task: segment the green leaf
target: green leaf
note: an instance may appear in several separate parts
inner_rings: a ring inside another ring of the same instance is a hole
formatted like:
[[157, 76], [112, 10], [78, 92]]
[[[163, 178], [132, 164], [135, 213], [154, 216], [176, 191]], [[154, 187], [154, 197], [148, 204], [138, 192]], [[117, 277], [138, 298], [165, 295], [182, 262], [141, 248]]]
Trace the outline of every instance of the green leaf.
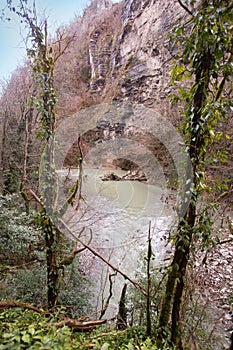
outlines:
[[28, 329], [28, 332], [32, 335], [36, 334], [35, 333], [35, 329], [33, 325], [30, 325]]
[[23, 335], [22, 338], [23, 342], [28, 343], [29, 344], [31, 340], [31, 338], [29, 334], [27, 333]]

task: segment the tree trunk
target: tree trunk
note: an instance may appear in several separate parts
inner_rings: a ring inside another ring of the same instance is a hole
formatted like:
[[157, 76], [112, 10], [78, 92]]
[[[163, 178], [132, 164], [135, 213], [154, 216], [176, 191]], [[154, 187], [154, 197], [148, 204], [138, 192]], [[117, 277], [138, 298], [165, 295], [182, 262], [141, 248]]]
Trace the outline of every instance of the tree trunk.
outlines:
[[151, 222], [149, 223], [148, 242], [147, 263], [147, 287], [146, 306], [146, 326], [147, 330], [146, 332], [148, 337], [152, 336], [151, 335], [151, 280], [150, 267], [152, 255], [151, 235]]
[[5, 112], [2, 117], [2, 127], [1, 144], [1, 162], [0, 167], [1, 165], [0, 178], [0, 193], [5, 194], [6, 194], [5, 189], [6, 191], [5, 184], [4, 173], [6, 169], [5, 158], [5, 151], [6, 133], [6, 117]]
[[54, 229], [55, 231], [55, 229], [50, 219], [46, 219], [45, 222], [45, 234], [46, 250], [47, 272], [47, 295], [48, 309], [52, 308], [56, 305], [58, 297], [59, 290], [58, 285], [59, 287], [59, 273], [56, 260], [55, 246], [56, 244], [55, 240], [56, 240]]
[[233, 350], [233, 333], [232, 331], [231, 338], [231, 342], [230, 349], [228, 350]]
[[119, 330], [123, 330], [127, 328], [127, 312], [125, 296], [126, 296], [127, 284], [124, 284], [124, 286], [122, 290], [121, 296], [119, 304], [119, 311], [117, 317], [117, 329]]
[[203, 151], [204, 143], [204, 136], [201, 129], [201, 123], [202, 109], [205, 105], [207, 92], [210, 80], [210, 69], [212, 62], [212, 56], [208, 49], [202, 55], [195, 71], [195, 81], [197, 88], [193, 100], [193, 108], [192, 125], [189, 137], [190, 141], [189, 148], [189, 155], [191, 160], [193, 171], [193, 181], [194, 191], [184, 217], [178, 224], [177, 235], [175, 241], [175, 250], [173, 260], [168, 274], [168, 278], [160, 312], [159, 319], [158, 346], [161, 345], [162, 339], [167, 338], [166, 331], [171, 319], [171, 341], [179, 350], [183, 350], [181, 335], [182, 330], [180, 313], [182, 304], [182, 297], [184, 292], [186, 271], [189, 259], [189, 255], [193, 234], [193, 228], [195, 227], [198, 184], [198, 171], [200, 171], [200, 164], [204, 159], [205, 151]]

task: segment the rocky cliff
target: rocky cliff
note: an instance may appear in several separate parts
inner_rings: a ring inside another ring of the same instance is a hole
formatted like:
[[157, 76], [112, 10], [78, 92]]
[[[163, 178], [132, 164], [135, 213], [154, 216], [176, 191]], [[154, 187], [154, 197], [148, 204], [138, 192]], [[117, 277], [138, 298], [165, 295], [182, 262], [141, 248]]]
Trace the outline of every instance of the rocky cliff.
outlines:
[[[177, 107], [172, 106], [167, 98], [172, 91], [170, 80], [170, 74], [172, 59], [176, 50], [176, 45], [170, 36], [176, 24], [182, 22], [185, 18], [184, 10], [175, 2], [160, 0], [124, 0], [123, 2], [109, 6], [103, 13], [96, 26], [89, 33], [88, 49], [91, 77], [89, 84], [89, 90], [95, 102], [126, 102], [138, 104], [152, 108], [170, 121], [176, 123], [178, 118]], [[136, 128], [132, 130], [132, 123], [143, 125], [143, 116], [137, 115], [137, 120], [133, 122], [129, 117], [127, 122], [119, 120], [114, 124], [109, 125], [109, 119], [102, 122], [102, 131], [100, 125], [94, 131], [95, 137], [93, 137], [93, 130], [83, 137], [83, 147], [87, 152], [93, 145], [89, 144], [94, 140], [109, 139], [110, 133], [112, 138], [119, 137], [126, 137], [139, 142], [149, 149], [166, 168], [170, 165], [170, 170], [164, 172], [171, 173], [171, 158], [161, 142], [147, 133], [139, 132]], [[110, 154], [108, 160], [108, 166], [116, 165], [128, 170], [135, 166], [124, 158], [111, 160]], [[70, 154], [77, 154], [78, 148], [76, 144]], [[66, 164], [74, 165], [69, 156]], [[138, 147], [138, 156], [142, 158], [146, 155], [140, 154]]]
[[148, 107], [154, 107], [163, 109], [167, 97], [171, 90], [169, 75], [172, 58], [176, 49], [175, 43], [169, 38], [169, 34], [174, 30], [174, 26], [184, 20], [185, 14], [183, 10], [177, 2], [161, 0], [126, 0], [120, 5], [116, 4], [115, 16], [119, 14], [119, 8], [121, 8], [121, 27], [118, 31], [110, 33], [105, 32], [105, 39], [103, 39], [103, 28], [99, 28], [90, 36], [90, 61], [92, 69], [91, 86], [93, 91], [101, 92], [102, 96], [110, 96], [117, 100], [127, 100], [131, 102], [141, 103]]

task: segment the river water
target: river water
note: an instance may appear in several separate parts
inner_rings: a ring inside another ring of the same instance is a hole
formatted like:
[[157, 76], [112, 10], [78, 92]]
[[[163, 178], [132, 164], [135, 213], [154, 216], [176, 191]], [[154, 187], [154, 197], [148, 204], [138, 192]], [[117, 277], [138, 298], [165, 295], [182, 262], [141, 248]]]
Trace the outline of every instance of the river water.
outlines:
[[[170, 248], [167, 244], [167, 234], [171, 227], [174, 217], [173, 203], [169, 200], [172, 196], [171, 192], [164, 186], [156, 186], [136, 181], [101, 181], [102, 176], [113, 171], [100, 169], [84, 169], [81, 205], [77, 211], [70, 208], [65, 215], [64, 219], [76, 237], [85, 228], [80, 238], [87, 243], [90, 236], [90, 228], [92, 232], [92, 239], [90, 245], [100, 254], [114, 266], [133, 279], [147, 254], [147, 248], [149, 225], [151, 229], [154, 267], [160, 265], [170, 253]], [[109, 267], [87, 250], [81, 256], [81, 265], [84, 272], [92, 279], [95, 296], [97, 310], [101, 309], [109, 293], [109, 287], [108, 274], [113, 272]], [[124, 278], [118, 274], [113, 280], [113, 295], [106, 316], [110, 317], [116, 314], [122, 288], [125, 282]], [[79, 175], [75, 168], [68, 173], [67, 169], [59, 172], [60, 184], [72, 185]], [[122, 175], [126, 172], [113, 170], [117, 175]]]

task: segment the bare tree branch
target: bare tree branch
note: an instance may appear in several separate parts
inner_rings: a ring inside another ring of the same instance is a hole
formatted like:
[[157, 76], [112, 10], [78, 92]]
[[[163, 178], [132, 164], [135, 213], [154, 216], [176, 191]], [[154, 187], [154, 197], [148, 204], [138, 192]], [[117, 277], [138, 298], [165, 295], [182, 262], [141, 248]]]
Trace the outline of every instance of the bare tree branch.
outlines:
[[[59, 33], [60, 37], [56, 43], [58, 43], [58, 52], [55, 54], [54, 61], [55, 62], [62, 56], [70, 45], [75, 39], [76, 37], [76, 33], [75, 33], [71, 36], [67, 36], [64, 38], [63, 39], [63, 34]], [[62, 49], [62, 42], [64, 42], [64, 46]], [[53, 47], [55, 43], [52, 43], [52, 45]]]
[[0, 301], [0, 308], [18, 307], [19, 307], [32, 310], [38, 313], [43, 314], [50, 314], [50, 312], [49, 311], [45, 311], [36, 307], [32, 305], [21, 302], [13, 301]]
[[193, 16], [192, 12], [189, 10], [187, 6], [183, 4], [181, 0], [178, 0], [178, 2], [183, 9], [187, 12], [188, 12], [189, 15]]
[[29, 191], [36, 201], [37, 202], [44, 208], [44, 206], [42, 202], [38, 196], [36, 195], [32, 189], [29, 190]]
[[99, 319], [101, 319], [104, 315], [109, 305], [109, 303], [111, 299], [113, 294], [112, 291], [113, 286], [112, 277], [116, 276], [117, 274], [117, 272], [112, 273], [114, 274], [109, 274], [109, 294], [105, 304], [101, 311], [101, 313]]
[[10, 272], [19, 268], [19, 269], [26, 266], [34, 264], [40, 262], [40, 263], [44, 261], [43, 260], [39, 260], [40, 259], [36, 260], [30, 261], [20, 264], [21, 265], [7, 266], [0, 265], [0, 273], [4, 273], [8, 271]]

